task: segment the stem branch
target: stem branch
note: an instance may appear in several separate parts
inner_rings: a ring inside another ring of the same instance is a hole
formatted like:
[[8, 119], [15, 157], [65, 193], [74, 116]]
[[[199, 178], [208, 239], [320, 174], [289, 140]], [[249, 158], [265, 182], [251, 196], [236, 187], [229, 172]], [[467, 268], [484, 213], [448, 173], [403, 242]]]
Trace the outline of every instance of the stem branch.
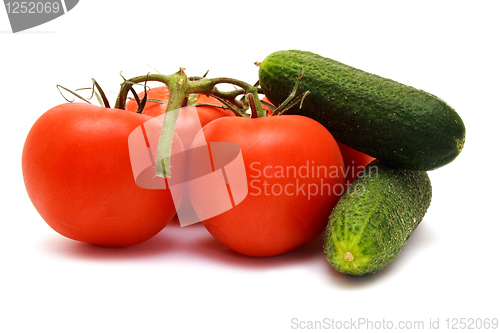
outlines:
[[[157, 176], [164, 177], [171, 177], [170, 163], [170, 159], [172, 151], [172, 146], [175, 130], [175, 124], [178, 116], [179, 110], [182, 107], [186, 97], [190, 94], [203, 94], [213, 96], [220, 100], [228, 107], [241, 116], [246, 116], [244, 110], [249, 106], [242, 100], [238, 100], [237, 97], [244, 94], [251, 94], [253, 103], [252, 108], [257, 114], [259, 118], [267, 116], [262, 107], [258, 94], [262, 92], [260, 88], [239, 80], [225, 77], [210, 79], [203, 77], [196, 77], [188, 78], [184, 72], [182, 67], [178, 72], [170, 75], [154, 74], [149, 74], [132, 78], [123, 82], [115, 104], [115, 108], [120, 109], [124, 109], [128, 94], [134, 84], [150, 81], [155, 81], [163, 83], [167, 86], [169, 93], [169, 98], [159, 139], [155, 169]], [[217, 89], [215, 85], [224, 83], [231, 84], [241, 88], [228, 92], [223, 92]]]

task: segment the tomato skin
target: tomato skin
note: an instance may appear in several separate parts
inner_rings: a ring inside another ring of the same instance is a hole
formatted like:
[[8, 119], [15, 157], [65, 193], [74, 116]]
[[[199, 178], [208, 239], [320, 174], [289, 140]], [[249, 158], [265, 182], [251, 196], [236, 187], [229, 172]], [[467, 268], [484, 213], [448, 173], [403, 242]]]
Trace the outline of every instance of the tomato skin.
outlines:
[[343, 157], [344, 162], [345, 178], [345, 183], [347, 187], [354, 182], [359, 174], [369, 163], [375, 159], [375, 158], [363, 153], [356, 150], [339, 142], [338, 143], [339, 147]]
[[[344, 179], [340, 170], [338, 178], [324, 178], [322, 181], [339, 190], [339, 195], [327, 195], [327, 189], [324, 195], [309, 196], [299, 190], [300, 184], [304, 184], [306, 192], [309, 184], [320, 185], [320, 178], [316, 177], [303, 178], [298, 176], [280, 177], [277, 173], [281, 167], [298, 170], [301, 166], [310, 165], [332, 167], [340, 169], [344, 166], [341, 153], [332, 135], [320, 124], [309, 118], [293, 115], [285, 115], [259, 118], [220, 118], [202, 128], [207, 142], [231, 142], [240, 146], [246, 172], [249, 193], [243, 201], [229, 210], [202, 222], [208, 231], [224, 245], [235, 251], [246, 255], [263, 257], [281, 254], [297, 248], [308, 243], [320, 235], [326, 226], [328, 218], [342, 191]], [[203, 137], [199, 134], [193, 142], [193, 146], [202, 145]], [[196, 191], [190, 191], [189, 195], [196, 208]], [[264, 182], [269, 183], [267, 195]], [[280, 188], [283, 192], [276, 196]]]
[[147, 116], [114, 109], [108, 109], [81, 103], [69, 103], [57, 106], [44, 113], [35, 123], [28, 134], [22, 153], [22, 168], [25, 185], [29, 196], [36, 209], [49, 226], [62, 235], [75, 240], [110, 247], [123, 247], [138, 244], [152, 237], [165, 227], [175, 214], [175, 207], [169, 190], [150, 190], [141, 188], [135, 183], [129, 155], [128, 136], [136, 128], [151, 118]]

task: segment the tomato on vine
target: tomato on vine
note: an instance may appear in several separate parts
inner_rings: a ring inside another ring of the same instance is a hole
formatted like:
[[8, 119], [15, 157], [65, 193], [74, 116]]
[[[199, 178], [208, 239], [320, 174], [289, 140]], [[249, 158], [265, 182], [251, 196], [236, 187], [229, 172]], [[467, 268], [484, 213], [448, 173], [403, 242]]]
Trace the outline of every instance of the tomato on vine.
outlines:
[[[246, 180], [249, 190], [247, 197], [240, 203], [223, 213], [201, 222], [208, 231], [224, 245], [237, 252], [247, 255], [260, 257], [278, 255], [292, 250], [309, 243], [321, 234], [326, 226], [329, 214], [343, 192], [344, 180], [342, 155], [334, 138], [321, 124], [307, 117], [292, 115], [265, 116], [259, 117], [232, 117], [220, 118], [206, 125], [193, 142], [193, 146], [199, 146], [205, 142], [224, 142], [235, 143], [240, 147], [246, 171]], [[193, 207], [204, 201], [203, 195], [195, 188], [188, 188]]]
[[[166, 178], [182, 176], [186, 168], [182, 163], [171, 164], [171, 158], [191, 146], [191, 140], [184, 146], [177, 132], [183, 126], [190, 129], [189, 123], [174, 111], [187, 105], [198, 122], [205, 126], [195, 139], [200, 140], [204, 132], [208, 142], [222, 141], [237, 144], [241, 149], [251, 191], [245, 200], [229, 211], [204, 221], [209, 232], [233, 250], [253, 256], [268, 256], [284, 253], [307, 243], [319, 235], [325, 226], [328, 214], [340, 195], [344, 179], [340, 171], [343, 166], [339, 148], [333, 137], [323, 126], [309, 118], [281, 115], [289, 101], [292, 105], [299, 102], [300, 97], [294, 98], [276, 108], [267, 104], [263, 107], [258, 96], [261, 92], [258, 87], [230, 78], [209, 79], [197, 77], [188, 78], [182, 69], [173, 75], [150, 74], [127, 80], [122, 84], [114, 109], [102, 95], [103, 107], [80, 103], [62, 104], [47, 111], [35, 122], [26, 139], [22, 157], [23, 176], [28, 194], [38, 212], [53, 229], [68, 238], [109, 247], [120, 247], [138, 244], [150, 238], [163, 229], [176, 213], [176, 205], [182, 193], [177, 192], [173, 198]], [[157, 142], [143, 145], [156, 148], [156, 158], [152, 158], [153, 151], [141, 155], [140, 165], [155, 164], [148, 177], [157, 176], [165, 182], [165, 190], [153, 190], [140, 187], [136, 181], [129, 149], [131, 133], [140, 133], [150, 131]], [[132, 101], [127, 103], [127, 95], [135, 84], [148, 81], [162, 82], [167, 87], [154, 89], [140, 99], [140, 107]], [[200, 196], [215, 195], [207, 191], [189, 192], [194, 208]], [[230, 83], [240, 88], [233, 91], [224, 92], [217, 89], [218, 83]], [[153, 122], [157, 128], [145, 129], [145, 123], [161, 114], [163, 123]], [[103, 95], [102, 90], [94, 80], [98, 92]], [[251, 118], [247, 111], [250, 105], [252, 112]], [[189, 101], [194, 95], [197, 101]]]
[[[25, 185], [29, 196], [34, 206], [49, 226], [62, 235], [75, 240], [110, 247], [123, 247], [138, 244], [152, 237], [164, 228], [176, 213], [172, 196], [167, 186], [165, 190], [150, 190], [139, 187], [135, 182], [129, 154], [128, 137], [133, 130], [151, 118], [150, 116], [82, 103], [69, 103], [59, 105], [45, 112], [33, 125], [26, 139], [22, 155], [22, 168]], [[182, 151], [182, 145], [179, 140], [174, 138], [174, 151]]]

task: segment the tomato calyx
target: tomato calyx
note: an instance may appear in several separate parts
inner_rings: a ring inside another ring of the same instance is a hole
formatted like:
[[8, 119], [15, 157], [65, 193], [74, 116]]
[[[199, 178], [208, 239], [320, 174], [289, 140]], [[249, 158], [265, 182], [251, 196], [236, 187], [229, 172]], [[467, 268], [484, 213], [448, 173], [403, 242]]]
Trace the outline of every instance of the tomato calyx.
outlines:
[[146, 102], [148, 102], [148, 100], [147, 96], [148, 92], [145, 84], [144, 95], [144, 96], [142, 100], [141, 100], [136, 91], [132, 88], [131, 87], [131, 92], [132, 92], [135, 99], [137, 103], [138, 107], [136, 113], [141, 114], [142, 114], [146, 105]]
[[[74, 102], [74, 99], [70, 100], [65, 96], [61, 90], [62, 89], [76, 97], [84, 101], [89, 104], [93, 104], [90, 101], [94, 95], [98, 101], [101, 107], [111, 108], [109, 102], [104, 92], [96, 80], [92, 78], [93, 85], [89, 88], [84, 88], [78, 89], [74, 91], [67, 88], [61, 85], [57, 84], [56, 86], [62, 96], [66, 101], [70, 103]], [[75, 92], [79, 90], [88, 90], [91, 89], [91, 95], [88, 99]]]
[[259, 116], [259, 115], [254, 98], [252, 94], [247, 94], [248, 101], [251, 109], [251, 118], [258, 118]]
[[307, 91], [299, 95], [297, 93], [300, 81], [304, 74], [304, 70], [305, 69], [301, 68], [295, 84], [291, 92], [287, 98], [278, 107], [274, 109], [272, 115], [280, 115], [284, 113], [299, 103], [299, 108], [301, 108], [304, 100], [310, 93], [310, 91]]
[[[247, 94], [248, 103], [251, 109], [251, 118], [256, 118], [264, 116], [277, 116], [281, 115], [296, 105], [300, 103], [299, 108], [301, 108], [304, 100], [310, 93], [310, 91], [307, 91], [299, 95], [297, 93], [299, 85], [299, 81], [303, 76], [304, 72], [303, 68], [301, 68], [295, 84], [291, 92], [285, 101], [284, 101], [277, 107], [270, 103], [264, 99], [259, 102], [267, 108], [269, 111], [263, 114], [258, 112], [258, 109], [252, 94]], [[259, 81], [254, 85], [259, 88]], [[255, 63], [257, 66], [261, 63]]]

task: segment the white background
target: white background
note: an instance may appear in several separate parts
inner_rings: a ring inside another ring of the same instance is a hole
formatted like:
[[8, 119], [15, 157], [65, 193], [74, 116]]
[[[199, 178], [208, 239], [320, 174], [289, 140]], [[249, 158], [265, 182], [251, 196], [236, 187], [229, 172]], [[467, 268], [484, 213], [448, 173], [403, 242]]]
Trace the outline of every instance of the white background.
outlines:
[[[322, 321], [325, 317], [340, 321], [363, 318], [376, 322], [423, 321], [427, 329], [431, 320], [440, 320], [440, 330], [446, 330], [446, 318], [499, 318], [498, 257], [500, 222], [498, 215], [498, 149], [500, 90], [498, 1], [456, 2], [348, 2], [322, 1], [291, 2], [253, 1], [248, 3], [231, 1], [110, 1], [82, 0], [71, 12], [53, 21], [24, 32], [12, 35], [5, 10], [0, 8], [1, 167], [0, 234], [0, 332], [199, 332], [214, 328], [219, 332], [294, 332], [292, 321]], [[462, 117], [468, 130], [464, 152], [453, 163], [429, 173], [433, 186], [433, 201], [426, 216], [399, 256], [390, 266], [375, 275], [359, 278], [341, 275], [332, 269], [323, 257], [321, 238], [305, 247], [282, 256], [260, 259], [241, 256], [223, 247], [199, 225], [183, 228], [172, 224], [148, 242], [121, 250], [103, 249], [66, 239], [48, 227], [31, 204], [24, 187], [21, 170], [21, 150], [30, 127], [43, 112], [64, 101], [56, 89], [56, 83], [73, 89], [89, 86], [93, 76], [113, 100], [119, 88], [121, 71], [127, 78], [158, 70], [166, 75], [184, 66], [188, 75], [200, 75], [209, 69], [211, 77], [230, 76], [252, 83], [257, 80], [257, 68], [252, 63], [281, 48], [309, 50], [350, 65], [431, 92], [448, 102]]]

